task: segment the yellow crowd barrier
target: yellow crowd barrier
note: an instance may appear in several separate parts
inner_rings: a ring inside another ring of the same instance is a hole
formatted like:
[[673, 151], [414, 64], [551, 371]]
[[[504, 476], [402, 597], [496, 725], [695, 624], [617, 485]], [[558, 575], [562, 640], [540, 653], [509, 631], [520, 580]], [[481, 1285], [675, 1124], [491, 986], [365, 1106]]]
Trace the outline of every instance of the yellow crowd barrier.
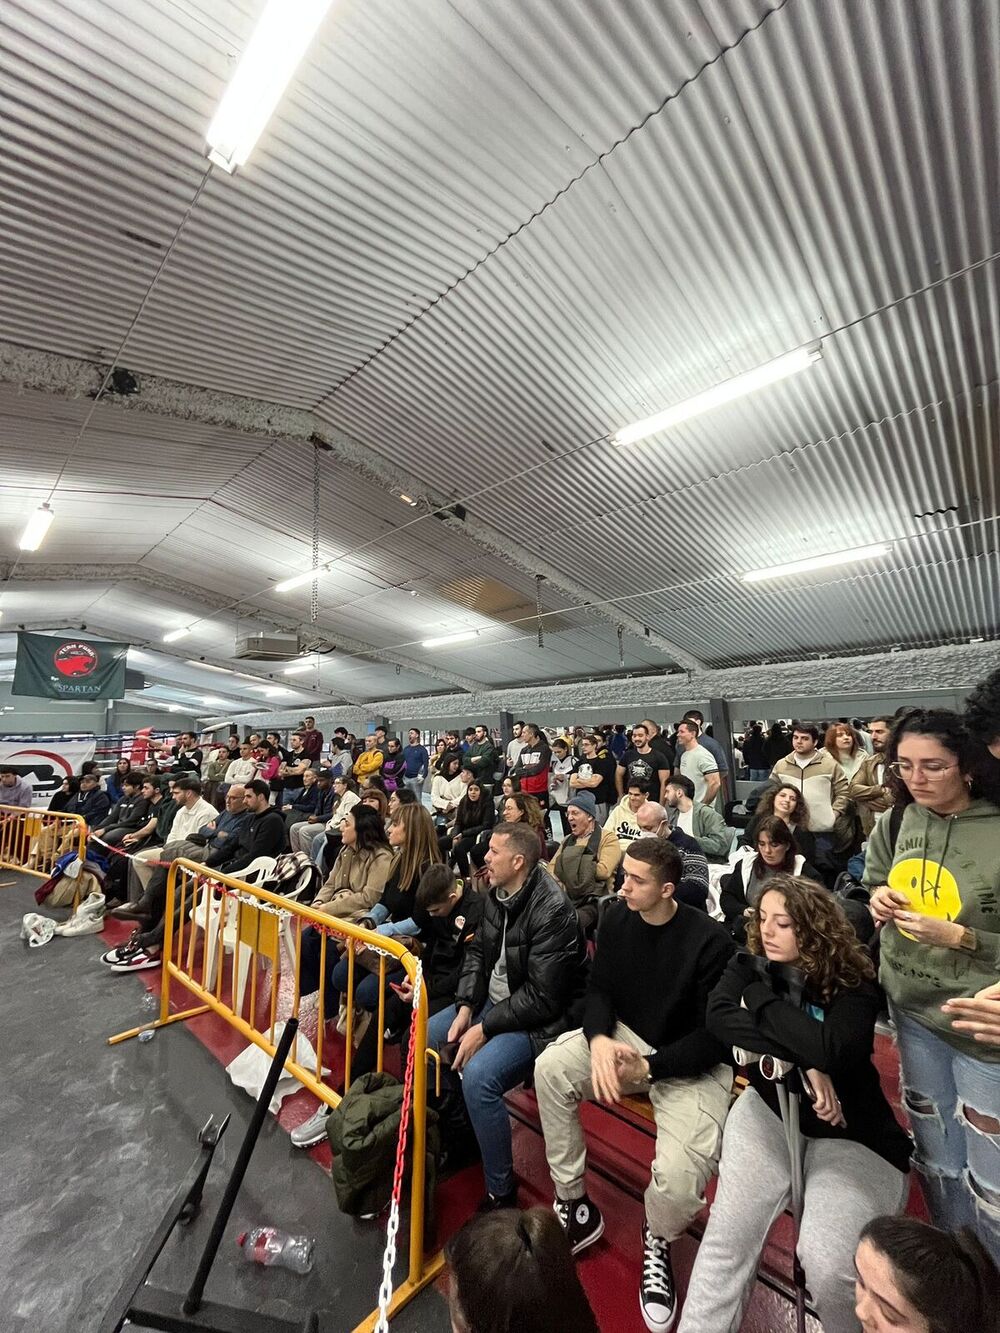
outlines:
[[[193, 861], [175, 859], [168, 874], [159, 1018], [109, 1038], [109, 1045], [125, 1041], [141, 1033], [212, 1011], [270, 1057], [277, 1051], [276, 1025], [294, 1014], [302, 1023], [300, 982], [303, 934], [310, 926], [319, 929], [319, 983], [314, 1060], [301, 1064], [297, 1038], [284, 1069], [324, 1103], [334, 1108], [340, 1099], [322, 1078], [326, 1020], [324, 989], [328, 952], [342, 946], [348, 969], [344, 1039], [344, 1087], [350, 1086], [355, 1027], [355, 975], [361, 950], [376, 950], [379, 985], [378, 1010], [370, 1020], [377, 1025], [377, 1070], [383, 1069], [387, 968], [398, 964], [413, 984], [416, 976], [417, 960], [402, 944], [236, 878], [209, 872]], [[389, 1310], [390, 1318], [442, 1272], [443, 1255], [425, 1256], [425, 1188], [427, 1075], [427, 1037], [428, 1005], [425, 991], [421, 993], [413, 1042], [414, 1072], [409, 1141], [412, 1145], [409, 1217], [409, 1266], [406, 1278], [395, 1287]], [[171, 985], [196, 1000], [194, 1007], [171, 1013]], [[353, 1333], [368, 1333], [377, 1326], [377, 1309]], [[373, 1275], [373, 1289], [377, 1290], [381, 1273]], [[267, 982], [258, 981], [262, 965]]]
[[56, 861], [68, 851], [74, 851], [84, 860], [87, 837], [87, 824], [80, 815], [29, 808], [0, 805], [0, 868], [17, 870], [46, 880], [50, 878]]

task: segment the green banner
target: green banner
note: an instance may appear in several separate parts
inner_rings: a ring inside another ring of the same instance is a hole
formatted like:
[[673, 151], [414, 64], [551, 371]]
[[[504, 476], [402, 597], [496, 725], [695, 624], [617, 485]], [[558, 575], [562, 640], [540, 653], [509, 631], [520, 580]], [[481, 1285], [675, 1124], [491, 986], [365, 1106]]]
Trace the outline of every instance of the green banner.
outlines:
[[22, 632], [17, 634], [17, 652], [12, 694], [61, 700], [82, 700], [119, 699], [124, 697], [127, 644], [80, 637], [69, 638]]

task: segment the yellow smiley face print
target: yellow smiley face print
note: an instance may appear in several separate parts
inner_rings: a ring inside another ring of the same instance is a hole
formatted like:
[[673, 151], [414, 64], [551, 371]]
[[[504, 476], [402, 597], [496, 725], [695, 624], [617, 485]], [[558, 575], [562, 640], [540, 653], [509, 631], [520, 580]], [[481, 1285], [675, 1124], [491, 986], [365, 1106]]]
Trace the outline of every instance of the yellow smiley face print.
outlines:
[[[914, 857], [901, 861], [892, 867], [888, 876], [888, 887], [907, 896], [912, 910], [937, 919], [955, 921], [961, 909], [962, 903], [957, 882], [953, 874], [946, 868], [940, 867], [937, 862]], [[916, 938], [898, 926], [902, 935], [911, 940]]]

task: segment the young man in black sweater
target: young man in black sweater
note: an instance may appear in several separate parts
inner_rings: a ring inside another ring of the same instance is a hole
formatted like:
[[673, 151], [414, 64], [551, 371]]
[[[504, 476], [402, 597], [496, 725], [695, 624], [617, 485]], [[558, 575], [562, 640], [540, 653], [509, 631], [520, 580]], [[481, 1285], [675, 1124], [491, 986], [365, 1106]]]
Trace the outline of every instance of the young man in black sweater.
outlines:
[[549, 1167], [555, 1187], [555, 1209], [576, 1254], [603, 1234], [604, 1220], [585, 1192], [585, 1146], [577, 1112], [584, 1098], [616, 1103], [623, 1095], [648, 1091], [657, 1127], [656, 1151], [645, 1199], [644, 1256], [639, 1306], [648, 1329], [666, 1333], [677, 1315], [669, 1247], [704, 1205], [704, 1187], [715, 1173], [733, 1081], [729, 1050], [705, 1028], [706, 1004], [734, 949], [723, 927], [673, 896], [683, 870], [681, 854], [665, 839], [646, 837], [634, 841], [624, 853], [624, 887], [602, 916], [581, 1029], [560, 1036], [536, 1061], [535, 1085]]

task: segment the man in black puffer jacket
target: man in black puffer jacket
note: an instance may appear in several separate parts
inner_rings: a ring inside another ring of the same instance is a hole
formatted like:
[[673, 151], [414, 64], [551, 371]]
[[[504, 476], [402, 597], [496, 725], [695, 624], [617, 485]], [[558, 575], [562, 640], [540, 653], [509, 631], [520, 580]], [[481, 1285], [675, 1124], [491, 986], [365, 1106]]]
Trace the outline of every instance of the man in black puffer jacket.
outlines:
[[465, 963], [456, 992], [456, 1003], [432, 1017], [427, 1044], [443, 1052], [452, 1077], [460, 1074], [463, 1095], [482, 1155], [487, 1194], [482, 1204], [488, 1208], [517, 1206], [510, 1124], [503, 1096], [531, 1073], [536, 1056], [558, 1035], [579, 1024], [587, 977], [587, 951], [572, 903], [546, 869], [538, 864], [540, 853], [536, 832], [524, 823], [510, 823], [494, 829], [486, 859], [491, 886], [475, 941], [467, 946]]

